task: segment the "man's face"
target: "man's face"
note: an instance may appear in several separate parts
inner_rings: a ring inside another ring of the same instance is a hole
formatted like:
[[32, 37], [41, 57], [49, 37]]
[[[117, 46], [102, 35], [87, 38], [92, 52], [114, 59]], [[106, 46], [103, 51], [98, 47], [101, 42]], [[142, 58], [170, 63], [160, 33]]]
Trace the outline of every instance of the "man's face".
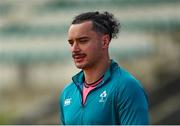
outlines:
[[96, 63], [97, 65], [98, 61], [102, 59], [103, 50], [102, 43], [102, 35], [101, 35], [92, 29], [92, 23], [91, 21], [87, 21], [79, 24], [72, 24], [69, 29], [68, 36], [68, 41], [71, 47], [72, 56], [74, 60], [76, 67], [84, 70], [93, 67]]

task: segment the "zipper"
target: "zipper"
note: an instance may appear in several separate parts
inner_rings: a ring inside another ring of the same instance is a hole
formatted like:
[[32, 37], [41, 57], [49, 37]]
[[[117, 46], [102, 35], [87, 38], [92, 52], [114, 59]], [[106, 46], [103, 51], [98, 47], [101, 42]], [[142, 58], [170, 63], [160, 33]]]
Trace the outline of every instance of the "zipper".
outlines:
[[[102, 87], [104, 83], [103, 79], [97, 86], [98, 87], [96, 87], [90, 91], [86, 97], [86, 99], [87, 99], [90, 94], [96, 90]], [[86, 100], [85, 101], [84, 105], [83, 103], [83, 99], [82, 101], [82, 104], [83, 108], [86, 102]], [[82, 95], [83, 95], [83, 94], [82, 93]], [[82, 98], [83, 98], [83, 97], [82, 96]]]
[[83, 99], [83, 91], [81, 89], [81, 102], [82, 108], [84, 108]]
[[[78, 90], [79, 90], [81, 97], [81, 101], [80, 102], [81, 102], [81, 106], [82, 106], [82, 108], [84, 108], [86, 101], [85, 101], [85, 103], [83, 104], [83, 91], [82, 91], [83, 89], [82, 90], [80, 86], [81, 86], [80, 84], [75, 85], [78, 87]], [[90, 95], [91, 93], [103, 86], [105, 81], [103, 80], [93, 89], [88, 94], [86, 98], [87, 100], [89, 94]], [[106, 80], [107, 82], [108, 80]], [[83, 84], [82, 85], [83, 85]], [[82, 88], [83, 88], [83, 87]]]
[[76, 85], [80, 93], [81, 97], [80, 101], [81, 103], [82, 109], [84, 107], [83, 100], [83, 93], [79, 83], [78, 85]]

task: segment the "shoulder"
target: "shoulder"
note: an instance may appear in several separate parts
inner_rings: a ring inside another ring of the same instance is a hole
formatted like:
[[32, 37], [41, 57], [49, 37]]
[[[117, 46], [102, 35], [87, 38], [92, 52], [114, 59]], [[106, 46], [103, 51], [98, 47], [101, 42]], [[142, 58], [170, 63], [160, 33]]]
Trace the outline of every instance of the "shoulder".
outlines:
[[113, 76], [114, 84], [113, 82], [114, 88], [114, 100], [118, 110], [119, 111], [122, 113], [124, 111], [128, 110], [132, 112], [141, 110], [146, 111], [148, 110], [148, 98], [145, 91], [142, 86], [140, 82], [131, 74], [125, 70], [121, 68], [119, 68], [115, 70], [114, 74], [117, 74]]
[[[125, 70], [121, 69], [119, 69], [121, 73], [117, 72], [119, 73], [117, 81], [116, 95], [115, 104], [116, 102], [117, 109], [120, 114], [120, 123], [124, 125], [131, 124], [148, 124], [148, 98], [145, 91], [142, 86], [140, 82], [131, 74]], [[127, 118], [128, 117], [130, 118]]]
[[117, 75], [115, 75], [116, 83], [116, 88], [117, 86], [116, 90], [119, 95], [125, 95], [127, 97], [135, 97], [141, 95], [139, 96], [143, 96], [146, 95], [143, 87], [139, 80], [138, 80], [130, 73], [124, 69], [120, 67], [116, 70], [115, 74]]
[[74, 85], [76, 85], [72, 82], [67, 84], [66, 85], [60, 92], [59, 96], [59, 100], [60, 102], [64, 100], [62, 99], [65, 99], [66, 96], [70, 95], [73, 89], [74, 89]]
[[66, 85], [61, 92], [60, 96], [61, 94], [61, 96], [67, 94], [69, 94], [74, 88], [75, 84], [72, 82], [71, 82], [67, 84]]

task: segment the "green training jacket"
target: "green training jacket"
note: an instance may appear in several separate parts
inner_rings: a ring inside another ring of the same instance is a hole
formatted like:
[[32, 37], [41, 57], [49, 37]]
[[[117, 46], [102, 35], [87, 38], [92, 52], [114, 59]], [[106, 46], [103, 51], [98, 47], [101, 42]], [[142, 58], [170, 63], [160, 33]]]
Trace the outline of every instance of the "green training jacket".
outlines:
[[96, 88], [91, 91], [88, 95], [86, 99], [85, 104], [82, 104], [82, 92], [84, 80], [84, 75], [82, 71], [75, 75], [72, 79], [73, 80], [70, 84], [65, 87], [60, 96], [60, 117], [62, 124], [67, 125], [145, 125], [149, 124], [148, 107], [148, 103], [146, 95], [139, 81], [136, 80], [132, 75], [122, 68], [118, 66], [116, 62], [112, 60], [109, 68], [104, 75], [103, 80], [100, 84], [98, 84]]

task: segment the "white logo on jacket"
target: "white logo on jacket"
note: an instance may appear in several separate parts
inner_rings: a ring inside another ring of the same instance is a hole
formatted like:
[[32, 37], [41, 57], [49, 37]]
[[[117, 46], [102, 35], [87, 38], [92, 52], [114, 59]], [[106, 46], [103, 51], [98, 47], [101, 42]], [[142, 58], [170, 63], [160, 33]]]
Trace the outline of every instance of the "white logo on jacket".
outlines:
[[67, 98], [66, 100], [65, 98], [64, 105], [65, 106], [72, 104], [71, 103], [71, 99], [73, 98]]
[[105, 100], [107, 96], [107, 95], [106, 91], [104, 91], [100, 94], [100, 98], [99, 102], [105, 102]]

